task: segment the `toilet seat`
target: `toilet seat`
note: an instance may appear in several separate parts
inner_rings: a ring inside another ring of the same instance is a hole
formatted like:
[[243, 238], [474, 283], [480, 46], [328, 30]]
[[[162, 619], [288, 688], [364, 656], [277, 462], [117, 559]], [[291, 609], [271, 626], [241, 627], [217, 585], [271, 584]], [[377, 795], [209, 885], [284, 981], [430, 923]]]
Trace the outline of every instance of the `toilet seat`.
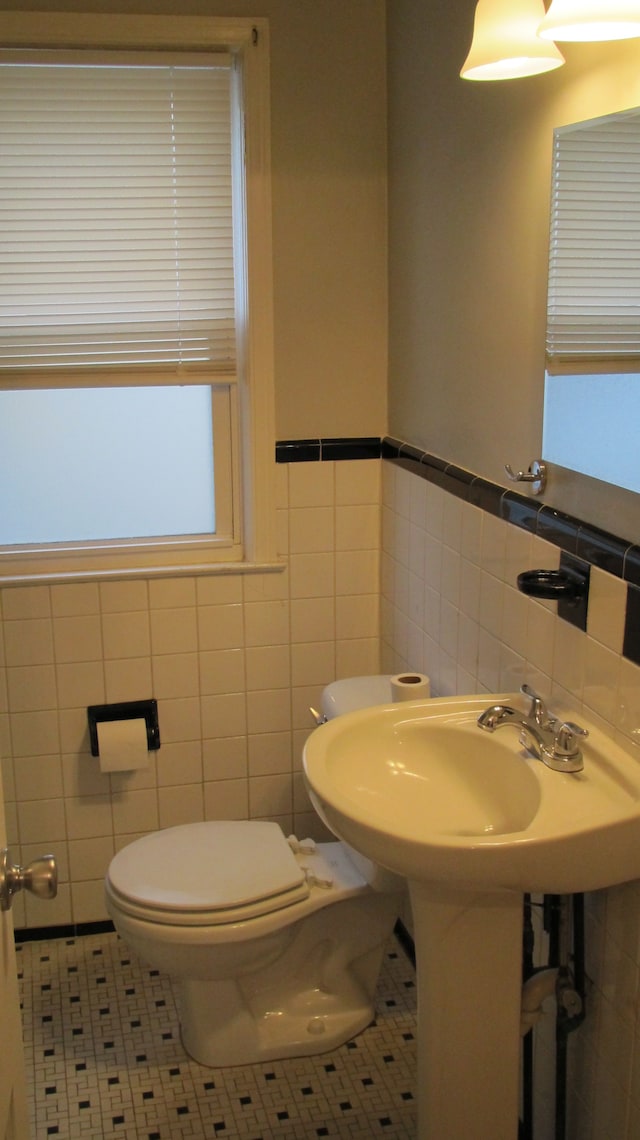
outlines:
[[145, 836], [122, 849], [110, 863], [106, 888], [122, 910], [135, 917], [178, 925], [222, 925], [267, 915], [308, 898], [310, 891], [306, 876], [277, 824], [259, 821], [217, 821], [176, 826]]

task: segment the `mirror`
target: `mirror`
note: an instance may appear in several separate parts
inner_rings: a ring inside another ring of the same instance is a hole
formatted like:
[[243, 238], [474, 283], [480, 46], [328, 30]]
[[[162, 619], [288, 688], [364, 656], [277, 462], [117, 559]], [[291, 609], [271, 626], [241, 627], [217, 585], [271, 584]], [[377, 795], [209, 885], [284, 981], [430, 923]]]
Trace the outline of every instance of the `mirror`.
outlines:
[[637, 436], [640, 409], [640, 108], [556, 129], [554, 133], [547, 329], [547, 369], [545, 379], [543, 455], [545, 461], [636, 493], [640, 492], [640, 467]]

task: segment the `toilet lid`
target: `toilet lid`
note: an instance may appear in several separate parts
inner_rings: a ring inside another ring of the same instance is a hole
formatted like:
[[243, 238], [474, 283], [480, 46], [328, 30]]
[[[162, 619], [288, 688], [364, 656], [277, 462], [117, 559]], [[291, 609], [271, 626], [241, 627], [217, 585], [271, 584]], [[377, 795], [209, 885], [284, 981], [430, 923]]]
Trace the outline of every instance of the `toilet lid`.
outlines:
[[123, 848], [112, 860], [108, 873], [109, 885], [123, 899], [153, 910], [182, 915], [182, 920], [213, 923], [237, 921], [265, 914], [307, 897], [309, 890], [304, 873], [277, 824], [258, 821], [216, 821], [178, 826], [150, 834]]

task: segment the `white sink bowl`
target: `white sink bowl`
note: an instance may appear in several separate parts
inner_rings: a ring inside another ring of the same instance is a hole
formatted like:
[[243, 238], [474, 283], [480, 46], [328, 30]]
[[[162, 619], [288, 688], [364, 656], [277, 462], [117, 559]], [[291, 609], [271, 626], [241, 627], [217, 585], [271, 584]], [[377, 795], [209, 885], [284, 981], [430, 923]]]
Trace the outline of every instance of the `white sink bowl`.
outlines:
[[384, 705], [348, 714], [324, 724], [311, 734], [304, 751], [304, 771], [312, 802], [333, 833], [376, 862], [412, 880], [481, 890], [498, 889], [551, 893], [569, 893], [596, 889], [640, 877], [640, 765], [622, 748], [582, 717], [578, 718], [590, 736], [583, 742], [584, 770], [576, 774], [554, 772], [526, 752], [513, 725], [490, 733], [477, 726], [478, 715], [492, 703], [505, 703], [521, 708], [522, 698], [515, 695], [482, 695]]

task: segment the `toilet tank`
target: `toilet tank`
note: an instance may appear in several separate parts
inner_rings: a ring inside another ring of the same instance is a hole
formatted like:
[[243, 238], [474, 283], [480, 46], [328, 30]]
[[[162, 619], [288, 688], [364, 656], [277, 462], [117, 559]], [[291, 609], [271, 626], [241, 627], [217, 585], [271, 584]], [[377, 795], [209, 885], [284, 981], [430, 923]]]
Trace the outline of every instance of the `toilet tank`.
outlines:
[[342, 714], [387, 703], [392, 700], [391, 687], [391, 675], [373, 675], [346, 678], [335, 681], [326, 686], [322, 694], [321, 705], [322, 713], [329, 719]]
[[[335, 681], [326, 686], [322, 694], [321, 705], [322, 712], [328, 720], [343, 714], [365, 708], [388, 703], [392, 700], [391, 689], [391, 675], [373, 675], [346, 678]], [[400, 891], [406, 889], [404, 881], [391, 872], [378, 866], [343, 841], [343, 846], [348, 853], [351, 860], [369, 884], [375, 889], [382, 891]]]

